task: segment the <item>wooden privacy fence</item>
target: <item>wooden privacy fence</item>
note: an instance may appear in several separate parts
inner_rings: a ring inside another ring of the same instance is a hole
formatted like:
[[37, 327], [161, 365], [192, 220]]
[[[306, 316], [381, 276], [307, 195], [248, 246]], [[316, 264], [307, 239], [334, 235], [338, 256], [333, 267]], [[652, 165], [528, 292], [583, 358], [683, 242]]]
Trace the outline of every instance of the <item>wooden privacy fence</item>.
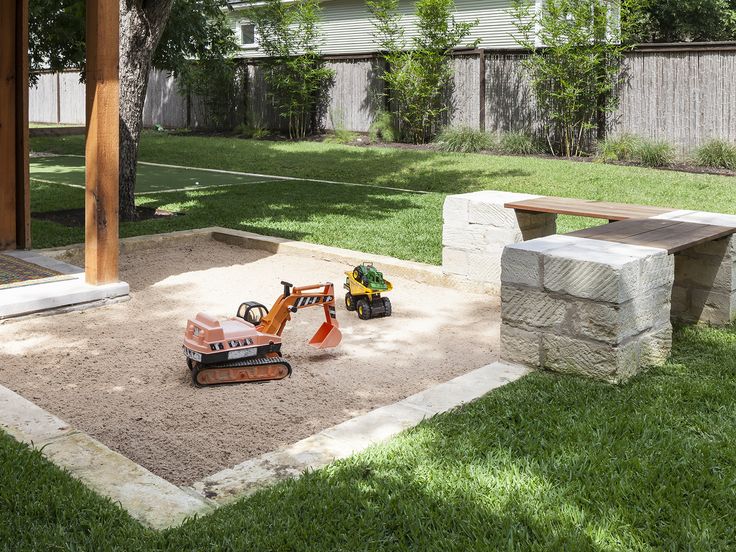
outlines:
[[[736, 142], [736, 43], [703, 43], [699, 44], [661, 44], [640, 46], [626, 55], [624, 66], [629, 81], [620, 92], [620, 107], [608, 120], [608, 134], [625, 132], [671, 142], [684, 155], [712, 137]], [[477, 50], [459, 51], [453, 56], [454, 82], [448, 101], [450, 124], [499, 132], [511, 130], [535, 131], [542, 125], [522, 64], [525, 52], [518, 50]], [[367, 132], [375, 116], [383, 107], [382, 82], [378, 76], [383, 62], [376, 54], [325, 57], [326, 63], [335, 73], [323, 122], [325, 128]], [[32, 122], [84, 124], [84, 88], [76, 73], [40, 74], [38, 85], [30, 93], [30, 118]], [[144, 126], [161, 125], [168, 128], [207, 127], [195, 100], [180, 94], [173, 78], [158, 70], [151, 73], [144, 114]], [[263, 73], [256, 60], [244, 60], [247, 66], [242, 105], [233, 106], [233, 126], [239, 122], [270, 128], [280, 128], [282, 124], [269, 102]]]

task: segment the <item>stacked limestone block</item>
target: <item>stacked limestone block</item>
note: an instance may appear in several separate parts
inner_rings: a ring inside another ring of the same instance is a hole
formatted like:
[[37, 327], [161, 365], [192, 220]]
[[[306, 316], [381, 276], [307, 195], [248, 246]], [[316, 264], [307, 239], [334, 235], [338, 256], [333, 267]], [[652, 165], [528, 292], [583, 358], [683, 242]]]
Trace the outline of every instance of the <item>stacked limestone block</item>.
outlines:
[[665, 250], [557, 235], [505, 247], [503, 257], [502, 296], [501, 357], [506, 361], [563, 373], [582, 375], [614, 383], [622, 382], [649, 366], [663, 363], [671, 351], [672, 329], [670, 321], [671, 296], [674, 277], [674, 259]]
[[[705, 243], [681, 252], [675, 255], [675, 278], [672, 302], [672, 318], [686, 322], [696, 322], [717, 325], [726, 325], [736, 319], [736, 236], [732, 235], [718, 240]], [[736, 226], [736, 216], [694, 211], [677, 211], [656, 217], [689, 222], [729, 226]]]
[[556, 214], [519, 212], [504, 207], [504, 203], [540, 197], [533, 195], [507, 192], [489, 191], [447, 196], [445, 200], [443, 214], [443, 269], [444, 273], [487, 284], [489, 288], [500, 290], [501, 278], [501, 258], [504, 246], [556, 233]]

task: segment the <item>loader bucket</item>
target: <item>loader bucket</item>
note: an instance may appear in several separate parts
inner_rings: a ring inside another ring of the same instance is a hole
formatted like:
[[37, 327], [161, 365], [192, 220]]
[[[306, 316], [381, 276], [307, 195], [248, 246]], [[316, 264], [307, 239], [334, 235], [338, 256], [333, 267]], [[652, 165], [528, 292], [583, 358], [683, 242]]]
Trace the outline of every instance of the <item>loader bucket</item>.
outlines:
[[324, 349], [337, 347], [340, 343], [342, 339], [342, 335], [338, 326], [327, 322], [324, 322], [309, 342], [309, 344], [319, 349]]

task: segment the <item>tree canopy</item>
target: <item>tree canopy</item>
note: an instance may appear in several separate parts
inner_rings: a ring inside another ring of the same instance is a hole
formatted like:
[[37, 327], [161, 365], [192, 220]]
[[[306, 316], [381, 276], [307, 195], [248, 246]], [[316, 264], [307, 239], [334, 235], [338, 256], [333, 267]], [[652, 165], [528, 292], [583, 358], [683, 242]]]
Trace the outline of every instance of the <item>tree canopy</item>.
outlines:
[[736, 0], [624, 0], [622, 8], [622, 18], [627, 37], [630, 42], [645, 43], [657, 42], [708, 41], [717, 41], [736, 40]]
[[[153, 63], [156, 68], [178, 73], [187, 59], [221, 58], [231, 54], [233, 47], [233, 34], [224, 11], [225, 0], [174, 0], [174, 5], [165, 30], [154, 55]], [[83, 70], [85, 59], [85, 0], [29, 0], [29, 36], [30, 66], [32, 74], [44, 69], [54, 70], [71, 69]]]

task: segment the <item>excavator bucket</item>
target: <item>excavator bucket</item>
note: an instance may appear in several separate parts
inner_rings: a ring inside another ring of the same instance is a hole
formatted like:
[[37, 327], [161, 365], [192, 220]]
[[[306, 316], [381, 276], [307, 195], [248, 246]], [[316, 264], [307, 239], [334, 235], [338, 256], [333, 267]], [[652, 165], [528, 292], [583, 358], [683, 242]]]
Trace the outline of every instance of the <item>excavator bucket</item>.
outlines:
[[325, 349], [337, 347], [340, 343], [342, 339], [342, 335], [338, 326], [328, 322], [324, 322], [309, 342], [309, 344], [319, 349]]

